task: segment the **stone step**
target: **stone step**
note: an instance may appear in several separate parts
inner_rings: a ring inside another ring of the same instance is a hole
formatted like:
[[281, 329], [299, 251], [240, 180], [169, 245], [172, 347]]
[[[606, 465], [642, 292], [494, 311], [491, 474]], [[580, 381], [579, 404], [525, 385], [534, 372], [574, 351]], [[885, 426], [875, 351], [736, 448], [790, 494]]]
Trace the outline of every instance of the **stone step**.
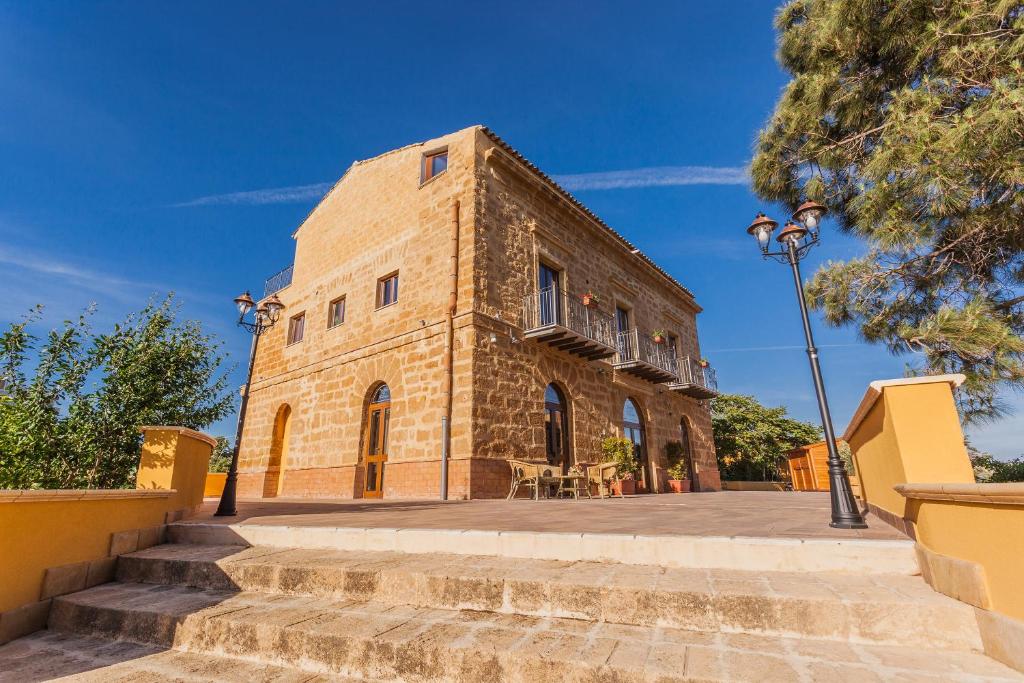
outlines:
[[349, 551], [386, 551], [412, 553], [439, 553], [547, 560], [612, 562], [653, 566], [756, 571], [845, 572], [912, 575], [920, 573], [912, 540], [762, 538], [671, 535], [657, 536], [622, 534], [442, 529], [314, 526], [305, 526], [252, 523], [223, 524], [199, 522], [182, 522], [169, 525], [169, 539], [174, 543], [319, 548]]
[[468, 610], [646, 626], [664, 626], [694, 631], [789, 635], [846, 641], [969, 650], [982, 648], [973, 608], [933, 591], [920, 577], [829, 573], [749, 572], [733, 570], [682, 569], [605, 563], [515, 559], [482, 556], [253, 547], [168, 544], [119, 557], [117, 572], [119, 581], [186, 586], [207, 589], [301, 595], [331, 599], [368, 600], [385, 605]]
[[428, 609], [357, 601], [335, 601], [304, 596], [252, 594], [157, 585], [113, 583], [54, 599], [49, 628], [56, 631], [143, 643], [320, 674], [340, 675], [364, 680], [568, 682], [599, 681], [757, 681], [844, 680], [1021, 681], [1019, 674], [977, 653], [874, 645], [852, 645], [822, 640], [701, 632], [461, 610]]
[[110, 641], [49, 631], [43, 631], [0, 647], [0, 683], [27, 683], [59, 679], [99, 683], [138, 683], [162, 681], [174, 681], [184, 683], [352, 683], [357, 679], [310, 672], [213, 655], [165, 649], [157, 646], [124, 641]]

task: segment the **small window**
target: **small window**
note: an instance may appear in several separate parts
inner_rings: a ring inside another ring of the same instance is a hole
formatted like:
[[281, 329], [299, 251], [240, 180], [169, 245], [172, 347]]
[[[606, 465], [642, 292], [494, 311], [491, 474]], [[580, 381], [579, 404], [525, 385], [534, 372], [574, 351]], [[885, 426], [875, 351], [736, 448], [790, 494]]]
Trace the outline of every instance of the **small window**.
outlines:
[[679, 351], [679, 346], [678, 337], [673, 334], [667, 334], [667, 345], [669, 350], [674, 353], [678, 355]]
[[290, 345], [302, 341], [304, 333], [304, 325], [305, 315], [304, 312], [290, 318], [289, 324], [287, 342]]
[[328, 318], [328, 328], [332, 328], [344, 322], [345, 314], [345, 296], [332, 300], [329, 305]]
[[377, 308], [381, 308], [396, 303], [398, 299], [398, 285], [399, 283], [398, 274], [397, 272], [382, 278], [378, 281], [377, 294]]
[[629, 310], [621, 307], [616, 307], [616, 319], [617, 331], [621, 334], [630, 331], [630, 317]]
[[448, 154], [447, 150], [424, 155], [422, 174], [422, 182], [425, 182], [435, 176], [443, 172], [447, 169], [448, 161]]

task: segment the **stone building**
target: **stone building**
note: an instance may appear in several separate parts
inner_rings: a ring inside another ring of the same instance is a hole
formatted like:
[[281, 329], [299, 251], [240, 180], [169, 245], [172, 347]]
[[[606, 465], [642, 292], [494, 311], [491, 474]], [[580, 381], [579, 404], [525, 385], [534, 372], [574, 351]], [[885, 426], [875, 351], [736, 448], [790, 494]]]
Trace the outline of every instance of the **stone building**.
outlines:
[[[504, 497], [511, 480], [506, 458], [547, 460], [557, 466], [600, 461], [603, 437], [621, 434], [636, 441], [645, 466], [637, 487], [647, 492], [666, 491], [666, 443], [682, 442], [700, 490], [720, 488], [706, 399], [714, 395], [713, 372], [701, 363], [695, 317], [701, 310], [690, 292], [487, 128], [476, 126], [353, 164], [295, 232], [295, 264], [268, 281], [266, 295], [276, 292], [286, 306], [280, 322], [260, 339], [240, 456], [240, 496], [363, 497], [438, 497], [443, 456], [447, 451], [450, 498]], [[654, 330], [663, 331], [661, 344], [652, 339]]]

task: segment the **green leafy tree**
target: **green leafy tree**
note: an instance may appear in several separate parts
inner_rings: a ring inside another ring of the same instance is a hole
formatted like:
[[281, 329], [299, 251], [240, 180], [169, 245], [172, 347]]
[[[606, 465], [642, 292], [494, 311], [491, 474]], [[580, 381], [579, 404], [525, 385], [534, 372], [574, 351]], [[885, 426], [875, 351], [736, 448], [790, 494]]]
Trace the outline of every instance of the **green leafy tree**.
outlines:
[[178, 309], [170, 295], [162, 303], [149, 305], [105, 334], [92, 334], [88, 323], [92, 310], [40, 339], [29, 330], [42, 314], [39, 306], [21, 322], [9, 326], [0, 337], [0, 374], [6, 393], [0, 400], [0, 488], [116, 488], [133, 486], [141, 441], [139, 427], [149, 424], [168, 424], [202, 429], [231, 412], [231, 398], [225, 390], [228, 377], [221, 372], [220, 344], [204, 334], [196, 321], [176, 321]]
[[809, 282], [807, 297], [832, 325], [856, 324], [866, 340], [886, 345], [894, 353], [914, 353], [919, 359], [908, 364], [909, 374], [963, 372], [968, 378], [960, 393], [961, 413], [967, 421], [1001, 415], [999, 389], [1024, 387], [1024, 86], [1024, 4], [1005, 0], [791, 0], [778, 13], [779, 60], [792, 77], [759, 140], [751, 169], [755, 191], [766, 199], [795, 206], [807, 197], [827, 204], [840, 229], [866, 242], [863, 256], [824, 265]]
[[221, 473], [228, 473], [233, 453], [233, 449], [227, 438], [219, 435], [216, 439], [216, 445], [213, 450], [208, 468], [208, 472]]
[[712, 429], [720, 473], [723, 479], [745, 481], [774, 481], [779, 479], [780, 467], [787, 453], [794, 448], [821, 440], [821, 429], [815, 425], [789, 418], [784, 407], [771, 408], [764, 406], [751, 396], [731, 394], [721, 394], [712, 400]]

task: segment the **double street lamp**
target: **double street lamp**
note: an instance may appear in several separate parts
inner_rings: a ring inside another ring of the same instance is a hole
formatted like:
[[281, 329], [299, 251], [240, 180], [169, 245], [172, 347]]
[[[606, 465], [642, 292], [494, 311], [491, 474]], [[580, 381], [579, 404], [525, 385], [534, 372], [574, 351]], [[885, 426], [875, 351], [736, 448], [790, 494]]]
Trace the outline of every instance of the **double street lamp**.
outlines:
[[793, 274], [811, 369], [828, 455], [828, 469], [831, 503], [831, 527], [851, 529], [868, 527], [855, 501], [844, 464], [838, 453], [834, 431], [819, 363], [818, 351], [815, 347], [806, 304], [799, 264], [800, 260], [819, 242], [819, 227], [821, 219], [828, 209], [818, 202], [808, 201], [801, 205], [775, 238], [781, 246], [781, 251], [771, 251], [771, 237], [779, 223], [760, 212], [746, 231], [757, 240], [763, 257], [790, 264]]
[[[251, 333], [254, 337], [251, 346], [247, 375], [242, 395], [231, 462], [216, 516], [233, 516], [237, 514], [236, 505], [236, 496], [239, 452], [255, 358], [260, 336], [278, 322], [284, 306], [275, 294], [256, 307], [248, 290], [234, 300], [239, 312], [237, 324]], [[247, 315], [254, 310], [252, 322], [246, 320]]]

